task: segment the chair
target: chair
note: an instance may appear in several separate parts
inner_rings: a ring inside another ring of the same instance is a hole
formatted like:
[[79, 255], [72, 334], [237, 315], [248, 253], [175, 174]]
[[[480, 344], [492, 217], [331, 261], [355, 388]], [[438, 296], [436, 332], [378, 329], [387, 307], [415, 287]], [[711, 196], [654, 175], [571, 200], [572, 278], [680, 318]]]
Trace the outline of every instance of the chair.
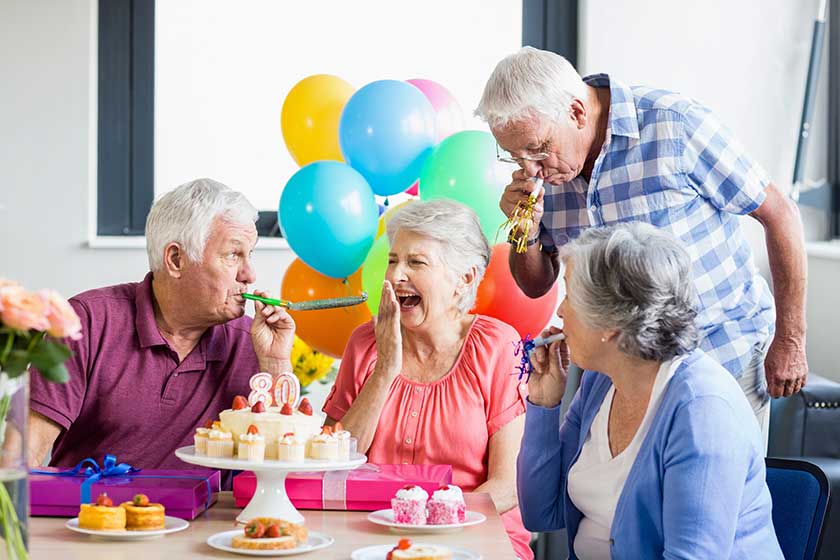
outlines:
[[814, 464], [805, 461], [775, 458], [766, 458], [767, 472], [766, 477], [773, 504], [772, 519], [778, 540], [786, 560], [811, 560], [816, 558], [820, 548], [822, 537], [822, 531], [830, 498], [829, 482], [824, 472]]

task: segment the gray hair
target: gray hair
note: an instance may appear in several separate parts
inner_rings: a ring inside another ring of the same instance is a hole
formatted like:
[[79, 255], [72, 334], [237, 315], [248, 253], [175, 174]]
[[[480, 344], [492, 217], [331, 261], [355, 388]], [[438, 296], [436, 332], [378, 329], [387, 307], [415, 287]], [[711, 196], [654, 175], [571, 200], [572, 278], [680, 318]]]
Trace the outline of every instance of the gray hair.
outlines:
[[387, 225], [388, 241], [392, 243], [398, 231], [403, 230], [410, 231], [440, 243], [442, 260], [449, 271], [458, 279], [472, 268], [476, 267], [476, 276], [474, 280], [461, 295], [456, 303], [458, 310], [466, 314], [474, 305], [478, 286], [490, 261], [490, 248], [481, 228], [479, 218], [471, 208], [449, 199], [437, 199], [425, 202], [421, 201], [412, 202], [394, 213]]
[[695, 323], [697, 298], [691, 271], [691, 259], [678, 240], [668, 233], [644, 222], [631, 222], [615, 226], [589, 229], [562, 249], [561, 257], [566, 264], [570, 259], [573, 264], [569, 277], [568, 294], [584, 322], [594, 329], [618, 329], [618, 345], [621, 352], [647, 360], [665, 361], [693, 350], [698, 344], [698, 331]]
[[491, 129], [502, 128], [513, 122], [540, 115], [547, 117], [554, 122], [564, 122], [574, 99], [587, 100], [587, 86], [572, 65], [563, 57], [555, 53], [524, 46], [519, 51], [504, 58], [498, 63], [486, 84], [479, 104], [474, 114], [487, 122]]
[[212, 179], [202, 178], [183, 184], [165, 194], [153, 204], [147, 218], [145, 232], [150, 271], [160, 271], [164, 264], [164, 248], [171, 243], [178, 243], [191, 261], [200, 263], [203, 259], [203, 254], [214, 220], [218, 217], [235, 224], [248, 224], [256, 222], [258, 213], [244, 195]]

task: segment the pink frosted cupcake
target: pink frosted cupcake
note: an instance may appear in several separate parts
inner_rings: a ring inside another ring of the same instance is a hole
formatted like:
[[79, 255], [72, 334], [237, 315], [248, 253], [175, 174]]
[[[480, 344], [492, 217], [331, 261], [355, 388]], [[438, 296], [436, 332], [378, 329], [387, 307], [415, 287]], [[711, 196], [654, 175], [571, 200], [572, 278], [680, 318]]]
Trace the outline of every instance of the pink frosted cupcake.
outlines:
[[462, 491], [458, 486], [452, 485], [444, 485], [433, 493], [432, 497], [427, 503], [428, 515], [427, 523], [431, 525], [444, 525], [462, 523], [464, 522], [466, 509]]
[[427, 492], [419, 486], [413, 485], [408, 485], [397, 491], [395, 496], [391, 501], [394, 518], [394, 522], [398, 524], [415, 525], [422, 525], [426, 524], [426, 505], [429, 497]]

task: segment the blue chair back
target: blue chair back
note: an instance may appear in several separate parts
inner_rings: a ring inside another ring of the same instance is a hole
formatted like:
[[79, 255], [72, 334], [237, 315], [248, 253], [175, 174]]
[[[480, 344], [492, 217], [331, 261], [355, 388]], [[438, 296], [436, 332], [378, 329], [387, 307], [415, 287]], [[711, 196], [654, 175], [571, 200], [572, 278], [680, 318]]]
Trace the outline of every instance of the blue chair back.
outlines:
[[772, 501], [772, 519], [779, 544], [786, 560], [813, 560], [818, 553], [824, 523], [830, 497], [829, 483], [825, 473], [817, 466], [806, 461], [775, 458], [766, 458], [766, 478]]

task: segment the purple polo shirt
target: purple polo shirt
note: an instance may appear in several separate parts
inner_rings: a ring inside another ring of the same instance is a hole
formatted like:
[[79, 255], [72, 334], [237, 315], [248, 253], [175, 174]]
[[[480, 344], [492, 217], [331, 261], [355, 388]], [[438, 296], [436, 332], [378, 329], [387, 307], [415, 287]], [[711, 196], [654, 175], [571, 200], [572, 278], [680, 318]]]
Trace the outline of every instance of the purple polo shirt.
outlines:
[[173, 453], [177, 447], [193, 444], [194, 429], [230, 406], [235, 395], [249, 393], [249, 377], [260, 370], [249, 334], [251, 318], [243, 317], [208, 329], [190, 354], [180, 364], [177, 354], [162, 337], [155, 322], [150, 272], [142, 282], [117, 285], [85, 292], [69, 300], [81, 319], [83, 337], [78, 341], [69, 341], [73, 355], [66, 363], [71, 379], [65, 384], [49, 383], [36, 373], [31, 376], [31, 408], [57, 423], [63, 428], [54, 445], [50, 465], [69, 467], [90, 456], [101, 463], [104, 453], [116, 454], [118, 460], [140, 468], [186, 469], [195, 467], [180, 461]]

